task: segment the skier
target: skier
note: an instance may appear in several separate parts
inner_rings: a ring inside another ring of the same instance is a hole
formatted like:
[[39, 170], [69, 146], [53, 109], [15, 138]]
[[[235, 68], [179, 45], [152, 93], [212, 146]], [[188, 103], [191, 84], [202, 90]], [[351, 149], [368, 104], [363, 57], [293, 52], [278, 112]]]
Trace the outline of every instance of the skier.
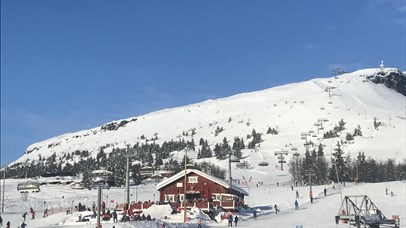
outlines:
[[26, 228], [27, 225], [23, 222], [22, 221], [21, 228]]
[[202, 224], [201, 226], [202, 222], [201, 218], [199, 218], [198, 221], [198, 228], [202, 228]]
[[324, 195], [325, 197], [327, 193], [327, 189], [325, 188], [324, 188]]
[[32, 220], [35, 219], [35, 212], [31, 206], [30, 211], [31, 215], [32, 213], [32, 219], [31, 217]]
[[92, 219], [97, 217], [97, 212], [95, 211], [94, 210], [91, 216]]
[[296, 198], [299, 198], [299, 193], [297, 189], [296, 192]]
[[254, 219], [255, 221], [257, 217], [257, 213], [255, 209], [253, 212]]
[[27, 212], [24, 212], [22, 216], [24, 220], [25, 222], [26, 220]]
[[115, 209], [113, 212], [113, 220], [115, 224], [117, 221], [117, 213]]
[[299, 210], [299, 204], [297, 200], [296, 199], [294, 204], [295, 206], [295, 210]]
[[0, 226], [1, 228], [3, 224], [3, 220], [1, 216], [0, 217]]
[[230, 213], [228, 216], [228, 226], [232, 227], [233, 217]]
[[10, 228], [10, 221], [8, 221], [6, 225], [6, 228]]
[[386, 186], [385, 191], [386, 195], [388, 195], [388, 188]]
[[236, 213], [234, 220], [235, 224], [235, 227], [237, 227], [239, 218], [238, 217]]
[[105, 213], [106, 205], [105, 201], [103, 201], [102, 204], [102, 213], [104, 214]]
[[309, 194], [310, 199], [311, 203], [312, 205], [313, 203], [313, 198], [312, 191], [310, 191]]
[[291, 185], [291, 189], [293, 192], [293, 185]]
[[274, 207], [276, 215], [277, 213], [278, 215], [279, 210], [277, 205], [275, 203]]

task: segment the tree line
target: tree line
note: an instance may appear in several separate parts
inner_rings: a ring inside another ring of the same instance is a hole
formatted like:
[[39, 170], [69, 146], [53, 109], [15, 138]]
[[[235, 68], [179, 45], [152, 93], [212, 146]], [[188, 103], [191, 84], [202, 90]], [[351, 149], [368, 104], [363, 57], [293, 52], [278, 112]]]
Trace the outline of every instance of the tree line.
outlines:
[[292, 175], [293, 181], [296, 185], [308, 185], [311, 177], [312, 184], [325, 184], [331, 181], [338, 182], [380, 182], [400, 180], [406, 180], [406, 160], [397, 163], [392, 159], [388, 159], [385, 161], [379, 161], [373, 158], [365, 156], [364, 152], [359, 152], [357, 157], [352, 159], [350, 155], [345, 155], [340, 142], [336, 143], [329, 162], [326, 157], [323, 150], [324, 145], [320, 144], [314, 149], [310, 151], [306, 150], [304, 156], [298, 156], [293, 158], [289, 165], [289, 171]]

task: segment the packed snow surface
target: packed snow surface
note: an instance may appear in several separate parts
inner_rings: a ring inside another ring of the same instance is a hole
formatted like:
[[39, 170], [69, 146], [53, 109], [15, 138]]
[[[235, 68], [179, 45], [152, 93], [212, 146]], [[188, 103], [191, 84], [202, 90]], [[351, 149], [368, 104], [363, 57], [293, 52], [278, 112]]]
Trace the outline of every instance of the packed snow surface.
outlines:
[[[346, 183], [345, 187], [341, 185], [335, 185], [333, 190], [333, 184], [322, 186], [313, 186], [315, 201], [311, 204], [308, 195], [309, 187], [294, 187], [293, 192], [290, 185], [268, 185], [268, 181], [264, 179], [264, 184], [256, 187], [257, 180], [253, 178], [247, 189], [250, 194], [248, 204], [251, 208], [239, 211], [237, 215], [240, 219], [239, 227], [294, 227], [298, 225], [315, 228], [322, 227], [348, 227], [348, 224], [340, 224], [336, 226], [334, 216], [338, 214], [341, 203], [341, 196], [352, 195], [367, 195], [378, 207], [388, 219], [397, 214], [400, 218], [401, 227], [405, 227], [406, 213], [406, 182], [402, 181], [381, 183], [362, 183], [358, 184]], [[66, 210], [80, 203], [90, 207], [97, 198], [97, 190], [72, 190], [69, 186], [61, 185], [50, 186], [46, 185], [41, 187], [41, 191], [37, 193], [22, 194], [15, 191], [19, 180], [9, 179], [6, 181], [5, 196], [5, 210], [2, 215], [4, 224], [9, 220], [13, 228], [21, 224], [23, 219], [22, 214], [28, 212], [26, 223], [29, 227], [75, 227], [94, 228], [96, 224], [96, 219], [92, 219], [88, 222], [78, 222], [79, 215], [84, 217], [92, 212], [74, 212], [66, 215]], [[157, 220], [150, 222], [145, 221], [139, 222], [113, 223], [113, 221], [102, 221], [102, 226], [110, 228], [114, 226], [118, 228], [143, 227], [161, 227], [163, 222], [168, 227], [196, 227], [197, 219], [201, 218], [205, 227], [211, 227], [226, 226], [226, 220], [216, 222], [196, 208], [188, 212], [188, 224], [183, 224], [183, 213], [171, 215], [169, 205], [156, 205], [142, 212], [150, 215]], [[159, 194], [155, 190], [155, 184], [151, 182], [144, 185], [131, 187], [131, 200], [151, 200]], [[125, 193], [124, 188], [113, 188], [102, 192], [102, 201], [109, 202], [106, 207], [113, 210], [117, 201], [123, 201]], [[299, 193], [299, 210], [294, 210], [294, 201], [296, 197], [296, 189]], [[30, 206], [36, 211], [36, 218], [32, 220], [29, 211]], [[49, 209], [49, 216], [44, 218], [43, 215], [44, 207]], [[275, 203], [279, 208], [281, 213], [275, 214], [274, 208]], [[257, 211], [258, 217], [254, 221], [253, 214], [253, 208]], [[387, 187], [389, 192], [393, 192], [393, 196], [384, 194]], [[322, 193], [325, 187], [327, 191], [327, 197]], [[220, 213], [217, 218], [221, 217]]]

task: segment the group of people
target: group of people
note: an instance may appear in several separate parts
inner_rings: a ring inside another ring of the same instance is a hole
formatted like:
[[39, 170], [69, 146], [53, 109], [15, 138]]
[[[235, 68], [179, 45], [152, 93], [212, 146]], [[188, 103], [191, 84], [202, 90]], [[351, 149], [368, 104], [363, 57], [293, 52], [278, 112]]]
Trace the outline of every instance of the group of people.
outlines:
[[394, 196], [393, 190], [392, 192], [391, 190], [389, 194], [388, 192], [389, 190], [386, 186], [385, 191], [386, 196], [387, 195]]
[[151, 221], [153, 220], [149, 214], [146, 216], [144, 214], [140, 215], [136, 214], [134, 216], [134, 221]]
[[[21, 225], [18, 227], [25, 228], [27, 227], [27, 224], [25, 223], [27, 212], [24, 212], [22, 216], [24, 220], [23, 221]], [[30, 211], [31, 215], [32, 213], [32, 219], [35, 219], [35, 212], [31, 206]], [[3, 227], [3, 219], [0, 215], [0, 227]], [[10, 222], [9, 220], [6, 224], [6, 228], [10, 228], [11, 223]]]
[[[299, 198], [299, 193], [296, 189], [296, 198], [294, 203], [295, 209], [295, 210], [299, 210], [299, 203], [297, 199]], [[309, 193], [309, 196], [311, 204], [313, 204], [313, 199], [314, 201], [313, 195], [311, 190]], [[323, 191], [325, 197], [326, 195], [327, 197], [327, 190], [325, 187]], [[276, 209], [276, 204], [275, 206], [275, 211]], [[292, 189], [293, 191], [293, 186]]]
[[235, 214], [234, 218], [232, 214], [228, 214], [227, 216], [228, 216], [227, 218], [228, 222], [228, 226], [231, 227], [233, 226], [233, 221], [235, 225], [237, 227], [239, 219], [240, 218], [236, 215], [238, 214]]

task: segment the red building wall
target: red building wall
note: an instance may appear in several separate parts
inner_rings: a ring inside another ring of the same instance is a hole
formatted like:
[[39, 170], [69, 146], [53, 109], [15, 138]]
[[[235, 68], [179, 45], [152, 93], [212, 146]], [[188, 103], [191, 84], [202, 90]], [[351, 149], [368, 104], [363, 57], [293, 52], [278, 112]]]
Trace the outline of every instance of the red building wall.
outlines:
[[[192, 173], [187, 174], [186, 183], [187, 191], [188, 191], [192, 190], [192, 186], [193, 186], [193, 190], [198, 191], [201, 193], [201, 197], [211, 199], [213, 193], [230, 193], [230, 191], [224, 187], [195, 173], [191, 172]], [[178, 194], [184, 194], [184, 177], [182, 177], [177, 180], [160, 189], [160, 201], [164, 201], [165, 199], [165, 195], [170, 194], [174, 194], [176, 200]], [[197, 176], [198, 178], [198, 183], [193, 184], [189, 182], [189, 178], [187, 178], [192, 176]], [[182, 183], [182, 187], [177, 187], [177, 183], [181, 183], [180, 182]]]

